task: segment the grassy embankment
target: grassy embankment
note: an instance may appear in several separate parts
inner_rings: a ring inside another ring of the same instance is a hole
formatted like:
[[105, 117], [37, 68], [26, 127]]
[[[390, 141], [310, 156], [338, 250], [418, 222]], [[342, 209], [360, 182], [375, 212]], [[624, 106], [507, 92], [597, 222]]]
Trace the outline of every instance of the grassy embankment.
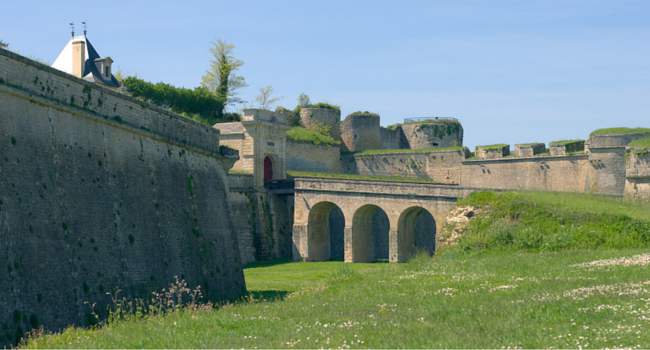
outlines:
[[639, 128], [618, 127], [608, 128], [598, 129], [590, 133], [590, 136], [596, 135], [607, 134], [632, 134], [636, 133], [643, 134], [650, 134], [650, 128], [645, 128], [637, 127]]
[[308, 142], [310, 142], [316, 145], [322, 144], [327, 146], [338, 145], [340, 144], [340, 141], [336, 141], [331, 137], [315, 131], [307, 129], [299, 126], [295, 126], [286, 132], [287, 139]]
[[265, 301], [248, 301], [211, 310], [175, 312], [165, 316], [142, 317], [112, 322], [97, 330], [71, 329], [53, 337], [44, 337], [31, 341], [29, 347], [68, 347], [279, 348], [398, 348], [498, 348], [502, 347], [557, 348], [650, 347], [650, 204], [627, 202], [595, 196], [547, 193], [481, 193], [461, 201], [459, 205], [480, 206], [482, 213], [468, 224], [458, 245], [447, 248], [432, 258], [420, 254], [406, 264], [346, 264], [339, 262], [258, 264], [245, 269], [248, 288]]

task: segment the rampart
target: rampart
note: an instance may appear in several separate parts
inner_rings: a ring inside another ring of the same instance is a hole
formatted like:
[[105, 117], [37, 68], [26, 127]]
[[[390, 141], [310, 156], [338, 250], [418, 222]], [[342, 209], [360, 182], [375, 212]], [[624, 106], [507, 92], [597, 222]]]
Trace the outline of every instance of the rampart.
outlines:
[[343, 153], [341, 157], [341, 164], [343, 172], [350, 174], [411, 177], [429, 178], [441, 183], [460, 184], [461, 163], [469, 155], [469, 151], [465, 148], [451, 150], [440, 150], [368, 153]]
[[90, 304], [101, 318], [106, 315], [107, 293], [119, 288], [128, 299], [149, 298], [152, 292], [168, 287], [176, 275], [193, 288], [200, 285], [206, 298], [212, 301], [233, 300], [246, 293], [236, 237], [226, 201], [228, 192], [225, 170], [233, 161], [224, 159], [219, 152], [219, 132], [173, 114], [74, 77], [7, 51], [0, 51], [0, 226], [0, 263], [3, 267], [0, 280], [0, 340], [4, 345], [14, 342], [30, 329], [42, 326], [48, 330], [58, 330], [71, 324], [86, 325], [95, 323]]
[[341, 124], [341, 150], [345, 152], [355, 152], [367, 150], [375, 150], [380, 148], [380, 118], [378, 115], [368, 114], [352, 114], [347, 116]]
[[300, 170], [332, 172], [338, 172], [341, 168], [340, 149], [338, 145], [329, 146], [325, 145], [315, 145], [310, 142], [291, 140], [287, 140], [286, 155], [286, 162], [287, 170]]
[[246, 264], [255, 261], [260, 261], [281, 258], [290, 258], [292, 254], [291, 237], [293, 218], [293, 196], [277, 196], [260, 189], [255, 188], [253, 174], [229, 174], [228, 179], [230, 190], [228, 201], [234, 228], [237, 236], [242, 263]]
[[437, 123], [433, 121], [426, 121], [421, 123], [413, 123], [401, 125], [403, 138], [401, 148], [404, 149], [426, 149], [436, 147], [444, 148], [462, 146], [463, 144], [463, 130], [460, 123]]
[[626, 174], [625, 197], [633, 199], [637, 199], [650, 200], [650, 149], [642, 149], [628, 149], [626, 156]]
[[315, 127], [329, 127], [329, 132], [332, 138], [337, 141], [340, 141], [341, 137], [341, 130], [340, 126], [341, 118], [341, 114], [340, 110], [328, 108], [302, 108], [300, 111], [301, 124], [308, 129], [312, 129]]
[[585, 188], [589, 155], [585, 154], [564, 156], [509, 157], [497, 159], [468, 159], [462, 162], [460, 186], [490, 189], [526, 190], [576, 192], [583, 192]]

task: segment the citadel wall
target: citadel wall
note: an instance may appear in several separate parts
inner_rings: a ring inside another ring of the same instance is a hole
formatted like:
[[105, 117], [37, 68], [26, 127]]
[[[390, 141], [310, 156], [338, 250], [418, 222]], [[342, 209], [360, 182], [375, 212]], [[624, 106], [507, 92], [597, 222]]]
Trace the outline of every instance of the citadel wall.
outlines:
[[316, 126], [330, 126], [329, 132], [332, 138], [336, 141], [341, 141], [341, 129], [340, 125], [341, 121], [341, 114], [340, 110], [328, 108], [300, 108], [300, 119], [303, 126], [308, 129], [312, 129]]
[[436, 123], [433, 121], [425, 121], [421, 123], [412, 123], [399, 126], [402, 130], [402, 143], [400, 148], [405, 149], [427, 149], [436, 147], [445, 148], [463, 146], [463, 130], [460, 123]]
[[650, 200], [650, 149], [629, 149], [626, 155], [626, 171], [625, 198]]
[[346, 152], [357, 152], [367, 150], [373, 150], [380, 149], [380, 118], [378, 115], [368, 114], [351, 114], [346, 117], [344, 121], [340, 123], [341, 133], [341, 151]]
[[402, 140], [404, 136], [403, 133], [402, 128], [399, 126], [394, 129], [388, 129], [380, 126], [380, 149], [402, 149]]
[[460, 186], [469, 187], [490, 189], [527, 190], [572, 192], [583, 192], [585, 187], [589, 155], [585, 154], [575, 154], [577, 155], [561, 156], [511, 157], [496, 159], [469, 159], [462, 162]]
[[310, 142], [291, 140], [287, 140], [286, 155], [286, 162], [287, 170], [300, 171], [309, 171], [338, 172], [341, 168], [341, 160], [340, 147], [337, 145], [330, 146], [324, 145], [315, 145]]
[[224, 168], [232, 167], [232, 161], [220, 156], [219, 132], [173, 114], [0, 49], [0, 214], [0, 265], [4, 267], [0, 283], [0, 339], [4, 345], [14, 342], [29, 329], [41, 326], [48, 330], [58, 330], [71, 324], [86, 325], [94, 322], [89, 305], [97, 303], [95, 312], [104, 317], [109, 297], [105, 294], [118, 287], [127, 298], [149, 298], [152, 292], [168, 287], [176, 275], [191, 287], [201, 286], [208, 301], [235, 300], [246, 292], [237, 241], [226, 202], [228, 190]]
[[430, 178], [437, 182], [456, 184], [460, 183], [462, 161], [469, 156], [469, 150], [464, 148], [456, 150], [424, 151], [419, 152], [415, 151], [375, 153], [365, 154], [341, 154], [341, 164], [343, 172], [349, 174], [412, 177]]

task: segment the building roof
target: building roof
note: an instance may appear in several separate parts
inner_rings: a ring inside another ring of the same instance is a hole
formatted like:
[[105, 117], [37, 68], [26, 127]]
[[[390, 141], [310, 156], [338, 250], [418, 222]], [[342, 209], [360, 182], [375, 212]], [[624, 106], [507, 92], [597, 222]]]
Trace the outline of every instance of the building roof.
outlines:
[[70, 74], [73, 74], [73, 42], [81, 41], [85, 42], [85, 46], [86, 50], [85, 55], [86, 59], [85, 63], [84, 72], [82, 76], [83, 79], [92, 82], [110, 86], [119, 87], [120, 85], [116, 78], [111, 73], [111, 80], [107, 80], [103, 78], [101, 73], [97, 68], [95, 61], [108, 60], [112, 61], [109, 56], [102, 58], [97, 52], [86, 36], [77, 36], [72, 38], [71, 38], [52, 65], [52, 67]]

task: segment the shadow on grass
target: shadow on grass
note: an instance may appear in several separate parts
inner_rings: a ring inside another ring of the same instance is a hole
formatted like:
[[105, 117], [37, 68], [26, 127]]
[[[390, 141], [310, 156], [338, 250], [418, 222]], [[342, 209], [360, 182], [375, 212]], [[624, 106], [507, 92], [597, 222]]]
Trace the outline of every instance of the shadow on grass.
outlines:
[[274, 259], [276, 260], [261, 261], [257, 261], [244, 265], [243, 268], [244, 269], [263, 267], [267, 267], [276, 265], [285, 264], [293, 262], [291, 259]]
[[255, 300], [276, 301], [280, 301], [284, 299], [291, 292], [287, 291], [269, 290], [263, 291], [249, 291], [249, 295]]

